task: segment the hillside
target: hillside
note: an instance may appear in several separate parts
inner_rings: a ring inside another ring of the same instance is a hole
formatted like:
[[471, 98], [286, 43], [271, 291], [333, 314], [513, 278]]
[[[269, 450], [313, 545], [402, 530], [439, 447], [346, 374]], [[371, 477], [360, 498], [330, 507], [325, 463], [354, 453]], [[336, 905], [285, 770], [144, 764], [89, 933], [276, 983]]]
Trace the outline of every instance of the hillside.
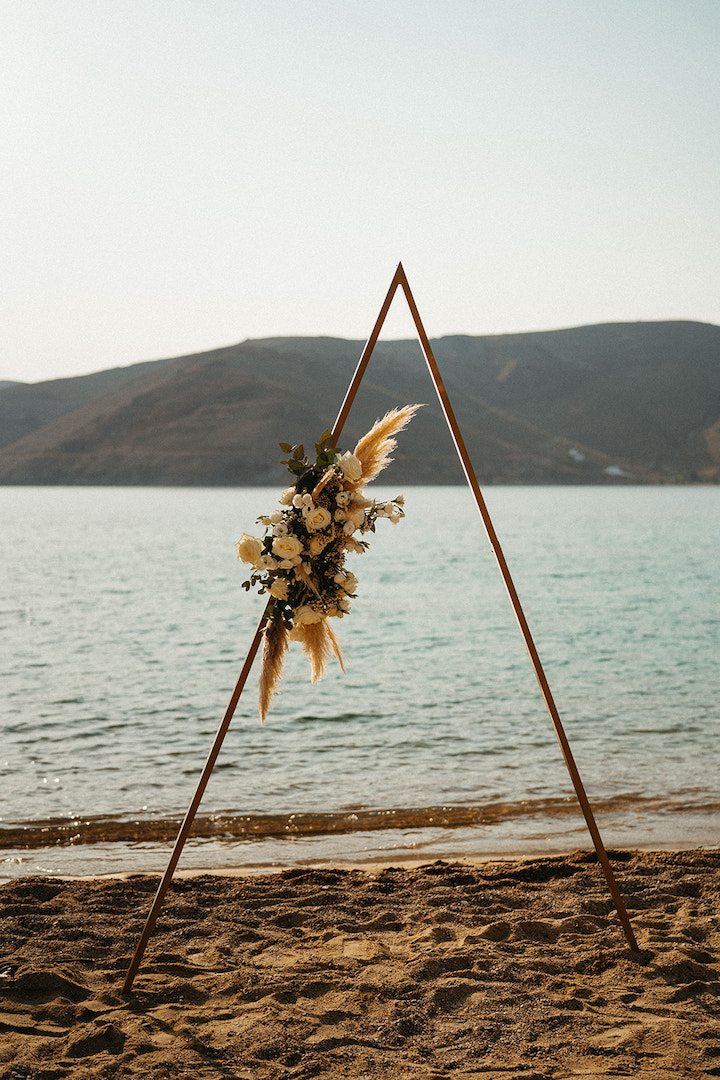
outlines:
[[[481, 483], [720, 482], [720, 326], [690, 322], [599, 325], [547, 332], [477, 337], [449, 336], [433, 342], [435, 354]], [[362, 342], [328, 338], [277, 338], [251, 341], [203, 353], [38, 384], [11, 384], [0, 388], [0, 484], [241, 485], [283, 482], [278, 441], [313, 443], [324, 428], [331, 427], [362, 350]], [[405, 434], [387, 480], [400, 483], [459, 483], [463, 478], [419, 346], [414, 340], [378, 343], [340, 443], [347, 448], [381, 414], [394, 405], [419, 401], [428, 403]]]

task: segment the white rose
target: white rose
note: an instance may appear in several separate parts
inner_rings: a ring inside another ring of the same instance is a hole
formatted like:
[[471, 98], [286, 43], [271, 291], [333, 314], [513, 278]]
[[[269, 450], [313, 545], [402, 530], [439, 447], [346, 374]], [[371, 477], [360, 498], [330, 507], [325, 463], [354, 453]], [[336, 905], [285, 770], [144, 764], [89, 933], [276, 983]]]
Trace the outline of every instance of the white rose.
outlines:
[[289, 487], [284, 489], [279, 498], [279, 504], [288, 506], [291, 504], [296, 491], [295, 487]]
[[319, 622], [322, 618], [322, 614], [308, 605], [303, 605], [294, 612], [293, 621], [293, 626], [301, 626]]
[[284, 521], [280, 521], [280, 522], [274, 525], [272, 529], [272, 536], [287, 536], [289, 533], [289, 529], [287, 525]]
[[279, 599], [286, 600], [288, 596], [288, 584], [287, 580], [281, 579], [276, 579], [270, 587], [269, 592], [272, 596]]
[[273, 570], [277, 568], [278, 564], [276, 559], [271, 556], [267, 554], [263, 554], [260, 560], [260, 568], [267, 570]]
[[263, 555], [263, 545], [260, 540], [247, 534], [243, 533], [242, 537], [237, 543], [237, 554], [239, 560], [249, 564], [257, 568], [261, 567], [260, 561]]
[[345, 490], [339, 492], [335, 500], [336, 504], [340, 507], [344, 507], [348, 505], [352, 497], [352, 492]]
[[316, 531], [326, 528], [330, 523], [332, 519], [328, 510], [323, 507], [313, 507], [310, 511], [305, 519], [306, 528], [310, 531]]
[[272, 551], [280, 560], [292, 560], [299, 556], [302, 551], [302, 543], [298, 538], [292, 535], [281, 535], [274, 538], [272, 545]]
[[354, 574], [340, 572], [335, 575], [333, 579], [335, 583], [340, 585], [346, 593], [353, 593], [357, 587], [358, 581]]
[[351, 504], [344, 513], [344, 519], [346, 523], [344, 529], [345, 533], [349, 535], [355, 530], [360, 528], [365, 524], [366, 516], [364, 507]]
[[273, 511], [269, 516], [267, 521], [271, 524], [276, 524], [280, 523], [283, 519], [282, 512], [280, 511]]
[[359, 459], [355, 455], [348, 451], [341, 455], [336, 459], [336, 463], [341, 469], [346, 480], [352, 483], [359, 481], [362, 475], [362, 465]]

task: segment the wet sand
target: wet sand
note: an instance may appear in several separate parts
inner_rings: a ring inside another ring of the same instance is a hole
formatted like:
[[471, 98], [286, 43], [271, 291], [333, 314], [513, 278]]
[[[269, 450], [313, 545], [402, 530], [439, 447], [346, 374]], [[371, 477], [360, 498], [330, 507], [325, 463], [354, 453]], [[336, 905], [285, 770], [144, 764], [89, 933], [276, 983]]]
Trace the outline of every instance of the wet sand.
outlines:
[[356, 1080], [372, 1078], [530, 1080], [571, 1077], [629, 1077], [658, 1080], [720, 1076], [720, 852], [713, 850], [610, 855], [641, 951], [628, 948], [596, 856], [582, 851], [567, 857], [484, 863], [443, 863], [379, 869], [296, 869], [260, 876], [186, 876], [174, 881], [129, 998], [121, 996], [122, 981], [158, 884], [155, 876], [70, 881], [53, 878], [24, 878], [0, 886], [0, 1079], [11, 1080], [196, 1077], [205, 1080], [287, 1080], [310, 1077]]

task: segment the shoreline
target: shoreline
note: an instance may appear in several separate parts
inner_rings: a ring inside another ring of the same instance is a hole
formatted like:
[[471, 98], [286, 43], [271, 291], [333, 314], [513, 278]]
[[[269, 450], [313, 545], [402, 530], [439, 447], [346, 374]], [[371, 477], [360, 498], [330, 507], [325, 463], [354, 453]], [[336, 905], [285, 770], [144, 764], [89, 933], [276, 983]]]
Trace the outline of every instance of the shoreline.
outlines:
[[[461, 805], [440, 805], [265, 814], [240, 814], [218, 810], [196, 816], [179, 865], [195, 873], [246, 870], [252, 874], [297, 866], [369, 866], [393, 863], [408, 865], [439, 858], [477, 860], [562, 855], [593, 844], [575, 796]], [[182, 816], [78, 815], [71, 817], [0, 823], [0, 881], [36, 874], [76, 878], [132, 873], [164, 873], [182, 821]], [[628, 792], [592, 801], [605, 849], [653, 851], [711, 848], [717, 845], [716, 821], [720, 803], [714, 794], [651, 797]]]
[[210, 1080], [375, 1080], [440, 1080], [552, 1080], [628, 1076], [649, 1080], [695, 1080], [720, 1075], [720, 922], [720, 850], [609, 851], [640, 950], [629, 950], [594, 851], [578, 850], [565, 855], [380, 865], [286, 868], [273, 873], [177, 871], [128, 1000], [119, 992], [157, 885], [147, 874], [77, 879], [29, 876], [0, 884], [0, 1080], [23, 1077], [77, 1080], [168, 1080], [172, 1076]]
[[[396, 868], [413, 871], [434, 864], [448, 862], [472, 870], [504, 863], [517, 864], [549, 860], [560, 860], [585, 854], [591, 861], [596, 856], [590, 843], [587, 847], [579, 846], [571, 850], [537, 851], [512, 855], [507, 852], [490, 852], [477, 857], [456, 856], [449, 860], [400, 854], [395, 857], [379, 856], [362, 860], [353, 860], [338, 858], [331, 860], [317, 860], [307, 865], [280, 863], [261, 863], [220, 867], [202, 866], [187, 868], [180, 866], [175, 870], [172, 880], [192, 880], [203, 877], [226, 878], [238, 878], [281, 875], [302, 870], [331, 871], [335, 870], [373, 874]], [[625, 852], [610, 848], [607, 852], [611, 864], [618, 856], [622, 863], [627, 854], [664, 856], [685, 852], [711, 855], [720, 852], [720, 845], [676, 846], [671, 845], [660, 848], [639, 844]], [[128, 870], [105, 874], [51, 876], [48, 880], [85, 881], [127, 881], [140, 878], [156, 878], [164, 873], [164, 869], [157, 871], [144, 871]], [[0, 877], [0, 885], [16, 879]]]
[[[559, 857], [568, 856], [579, 849], [593, 851], [593, 844], [579, 813], [562, 823], [554, 822], [554, 829], [517, 830], [513, 821], [484, 828], [473, 827], [414, 830], [386, 830], [264, 840], [242, 840], [214, 837], [204, 839], [191, 836], [184, 847], [176, 873], [188, 876], [235, 874], [257, 875], [298, 868], [371, 868], [395, 865], [412, 867], [440, 859], [478, 864], [487, 861]], [[0, 883], [36, 876], [74, 880], [138, 875], [157, 876], [165, 873], [174, 844], [174, 834], [168, 841], [55, 845], [47, 848], [0, 848]], [[655, 827], [636, 828], [634, 823], [601, 822], [600, 832], [607, 851], [656, 851], [715, 850], [718, 846], [713, 814], [695, 817], [678, 816], [672, 820], [658, 821]]]

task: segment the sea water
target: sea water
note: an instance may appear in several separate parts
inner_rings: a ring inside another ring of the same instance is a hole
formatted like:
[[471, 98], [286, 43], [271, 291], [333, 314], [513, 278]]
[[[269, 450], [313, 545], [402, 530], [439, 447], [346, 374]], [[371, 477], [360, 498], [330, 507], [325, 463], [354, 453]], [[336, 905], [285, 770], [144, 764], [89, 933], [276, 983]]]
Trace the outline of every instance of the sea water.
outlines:
[[[183, 867], [268, 866], [324, 861], [512, 855], [592, 846], [545, 704], [471, 492], [465, 487], [406, 488], [406, 518], [396, 525], [382, 519], [366, 553], [348, 557], [360, 584], [351, 615], [335, 623], [346, 657], [345, 674], [333, 663], [322, 683], [312, 686], [302, 650], [292, 646], [279, 692], [264, 726], [257, 717], [257, 661], [240, 700], [198, 814], [198, 830], [183, 852]], [[241, 588], [249, 570], [235, 559], [234, 541], [277, 505], [276, 489], [20, 488], [1, 488], [0, 671], [0, 878], [35, 873], [76, 874], [163, 869], [264, 608], [264, 599]], [[488, 487], [485, 498], [605, 845], [632, 847], [690, 847], [717, 845], [720, 598], [717, 555], [720, 489], [698, 487]], [[399, 493], [378, 485], [377, 499]]]

